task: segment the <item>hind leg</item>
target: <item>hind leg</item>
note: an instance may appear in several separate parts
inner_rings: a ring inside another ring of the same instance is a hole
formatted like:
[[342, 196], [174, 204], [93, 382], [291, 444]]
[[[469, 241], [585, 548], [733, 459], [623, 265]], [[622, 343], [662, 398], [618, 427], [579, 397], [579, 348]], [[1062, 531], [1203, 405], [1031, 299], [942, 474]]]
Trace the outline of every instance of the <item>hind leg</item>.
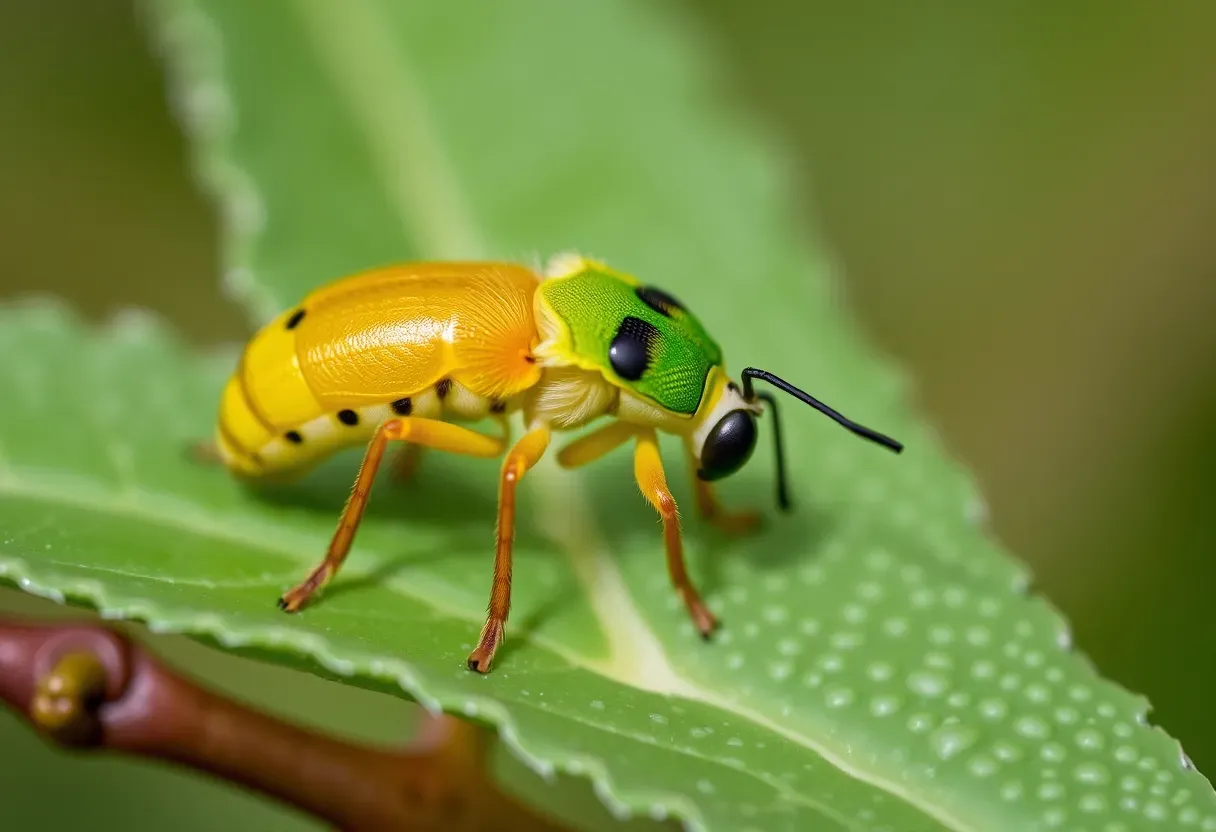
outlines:
[[506, 449], [503, 441], [457, 425], [430, 419], [405, 417], [386, 422], [378, 429], [369, 444], [355, 483], [325, 557], [311, 572], [305, 580], [280, 598], [279, 607], [288, 612], [296, 612], [337, 573], [348, 554], [368, 500], [377, 471], [390, 441], [406, 441], [448, 452], [480, 457], [498, 457]]

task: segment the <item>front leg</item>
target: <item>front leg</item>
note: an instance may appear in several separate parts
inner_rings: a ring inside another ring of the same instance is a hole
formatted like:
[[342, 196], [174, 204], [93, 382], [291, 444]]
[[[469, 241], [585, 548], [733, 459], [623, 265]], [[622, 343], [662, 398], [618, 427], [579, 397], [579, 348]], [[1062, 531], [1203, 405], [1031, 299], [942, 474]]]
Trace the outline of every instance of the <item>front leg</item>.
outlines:
[[655, 431], [651, 428], [638, 428], [634, 465], [636, 481], [644, 496], [660, 515], [662, 520], [668, 570], [673, 586], [684, 602], [695, 625], [705, 639], [717, 628], [717, 621], [704, 603], [687, 574], [678, 515], [678, 508], [667, 484]]
[[697, 465], [696, 458], [691, 447], [686, 444], [686, 455], [694, 488], [695, 497], [699, 513], [707, 521], [724, 533], [731, 536], [743, 535], [754, 531], [761, 525], [762, 519], [760, 512], [752, 510], [742, 511], [730, 511], [723, 506], [718, 499], [712, 484], [701, 479], [696, 475]]

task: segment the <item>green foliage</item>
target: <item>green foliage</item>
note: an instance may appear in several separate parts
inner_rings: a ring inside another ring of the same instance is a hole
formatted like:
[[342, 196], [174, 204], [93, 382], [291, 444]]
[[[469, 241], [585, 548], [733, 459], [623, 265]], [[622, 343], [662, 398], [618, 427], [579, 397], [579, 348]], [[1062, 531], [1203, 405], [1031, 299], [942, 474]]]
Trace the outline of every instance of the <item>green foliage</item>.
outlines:
[[[724, 540], [685, 511], [691, 569], [726, 628], [711, 645], [699, 641], [667, 582], [657, 522], [632, 485], [627, 451], [573, 474], [545, 462], [524, 483], [509, 637], [488, 677], [465, 670], [489, 591], [496, 465], [429, 454], [415, 484], [380, 483], [348, 566], [317, 604], [291, 618], [273, 603], [324, 551], [358, 459], [348, 453], [300, 486], [254, 494], [182, 453], [189, 442], [207, 437], [230, 356], [193, 357], [167, 328], [134, 315], [97, 335], [53, 305], [8, 309], [0, 319], [0, 384], [9, 394], [0, 415], [0, 575], [21, 587], [381, 689], [494, 724], [511, 752], [536, 770], [584, 773], [610, 808], [710, 829], [1131, 830], [1159, 821], [1216, 830], [1216, 796], [1170, 738], [1145, 724], [1146, 702], [1103, 680], [1071, 650], [1065, 625], [1046, 604], [1027, 595], [1024, 571], [979, 528], [974, 487], [902, 401], [900, 379], [872, 356], [837, 299], [828, 261], [798, 242], [770, 153], [709, 103], [703, 48], [661, 14], [640, 4], [300, 2], [261, 5], [240, 0], [162, 0], [151, 7], [156, 34], [175, 75], [174, 100], [198, 147], [198, 171], [224, 210], [227, 281], [258, 323], [325, 280], [388, 260], [485, 256], [520, 258], [578, 246], [671, 291], [694, 308], [737, 367], [755, 363], [798, 381], [847, 413], [907, 442], [900, 458], [858, 440], [813, 412], [787, 407], [786, 422], [798, 509], [745, 540]], [[767, 439], [750, 466], [721, 490], [730, 505], [770, 509], [773, 474]], [[676, 445], [667, 444], [677, 498], [691, 506]]]

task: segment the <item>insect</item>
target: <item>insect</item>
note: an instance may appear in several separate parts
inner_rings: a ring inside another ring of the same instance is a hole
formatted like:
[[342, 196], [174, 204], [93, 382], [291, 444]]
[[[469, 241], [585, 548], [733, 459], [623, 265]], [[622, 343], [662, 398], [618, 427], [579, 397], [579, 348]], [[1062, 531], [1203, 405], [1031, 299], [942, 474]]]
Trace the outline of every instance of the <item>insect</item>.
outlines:
[[[762, 380], [814, 407], [853, 432], [899, 453], [903, 445], [849, 420], [796, 387], [763, 370], [744, 368], [739, 384], [728, 377], [720, 347], [691, 312], [672, 296], [591, 258], [568, 254], [553, 258], [544, 272], [504, 262], [410, 263], [358, 273], [318, 289], [269, 323], [249, 343], [222, 394], [214, 442], [219, 459], [237, 476], [254, 480], [299, 474], [341, 448], [367, 446], [362, 464], [325, 556], [301, 583], [280, 596], [279, 606], [296, 613], [337, 573], [348, 553], [389, 443], [405, 442], [407, 454], [423, 447], [476, 457], [501, 458], [493, 575], [486, 621], [467, 667], [487, 673], [503, 637], [509, 610], [517, 484], [548, 450], [553, 432], [577, 429], [603, 416], [611, 420], [558, 450], [558, 464], [571, 469], [593, 462], [626, 442], [633, 442], [636, 485], [661, 518], [669, 577], [699, 632], [707, 638], [718, 625], [686, 572], [677, 508], [659, 455], [658, 430], [683, 437], [700, 513], [729, 532], [746, 530], [757, 516], [727, 513], [716, 499], [712, 483], [736, 472], [750, 459], [757, 442], [757, 417], [767, 410], [773, 419], [778, 501], [783, 510], [790, 506], [776, 397], [753, 386]], [[501, 433], [492, 436], [466, 425], [489, 417], [501, 422]], [[521, 411], [526, 431], [514, 442], [507, 417]]]

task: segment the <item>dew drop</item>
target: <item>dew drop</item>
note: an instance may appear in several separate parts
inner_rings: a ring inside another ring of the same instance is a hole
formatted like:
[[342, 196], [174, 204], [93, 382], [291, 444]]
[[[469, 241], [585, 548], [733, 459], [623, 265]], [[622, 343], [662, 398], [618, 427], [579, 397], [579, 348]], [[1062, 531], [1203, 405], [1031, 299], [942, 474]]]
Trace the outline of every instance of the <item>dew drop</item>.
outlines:
[[1001, 609], [1001, 604], [999, 600], [991, 597], [985, 597], [980, 599], [977, 605], [977, 609], [980, 615], [987, 618], [993, 618], [997, 616]]
[[884, 593], [881, 585], [873, 581], [865, 581], [858, 585], [858, 595], [865, 599], [873, 601], [882, 598]]
[[793, 669], [789, 662], [775, 662], [770, 664], [769, 669], [769, 675], [771, 679], [778, 682], [783, 681], [788, 678]]
[[727, 658], [726, 663], [728, 668], [734, 670], [740, 669], [743, 665], [745, 660], [743, 654], [737, 652], [730, 654]]
[[1105, 812], [1107, 809], [1107, 804], [1106, 800], [1101, 794], [1091, 793], [1082, 796], [1079, 802], [1080, 809], [1084, 812], [1093, 814]]
[[998, 766], [997, 762], [990, 757], [980, 755], [972, 758], [968, 763], [968, 770], [974, 776], [981, 778], [989, 777], [996, 773]]
[[826, 672], [833, 673], [841, 671], [844, 666], [844, 661], [842, 657], [838, 655], [829, 653], [821, 656], [817, 663], [820, 668]]
[[1168, 815], [1168, 810], [1166, 806], [1159, 801], [1151, 800], [1144, 805], [1144, 816], [1149, 819], [1155, 821], [1161, 821], [1167, 819]]
[[999, 720], [1004, 718], [1008, 712], [1008, 706], [1003, 700], [994, 698], [988, 698], [981, 701], [978, 706], [981, 714], [984, 718], [992, 720]]
[[1023, 716], [1016, 720], [1014, 727], [1019, 734], [1029, 739], [1046, 739], [1050, 734], [1050, 730], [1048, 725], [1040, 718], [1033, 716]]
[[984, 646], [991, 642], [991, 633], [987, 628], [980, 626], [972, 626], [967, 629], [965, 637], [969, 644], [976, 646]]
[[811, 636], [817, 636], [821, 630], [821, 625], [818, 620], [811, 618], [802, 618], [799, 623], [799, 629], [804, 635]]
[[1032, 668], [1036, 668], [1040, 666], [1044, 663], [1044, 656], [1042, 652], [1036, 650], [1026, 652], [1023, 657], [1023, 661], [1025, 665]]
[[937, 651], [933, 651], [925, 655], [924, 662], [928, 667], [947, 670], [953, 667], [953, 659], [946, 653]]
[[974, 662], [971, 668], [971, 674], [974, 679], [979, 680], [989, 679], [996, 675], [996, 667], [991, 661], [985, 660], [979, 660]]
[[883, 623], [883, 630], [887, 635], [898, 638], [907, 635], [910, 628], [908, 621], [904, 618], [897, 617], [888, 619]]
[[842, 616], [846, 622], [853, 624], [858, 624], [864, 622], [868, 616], [866, 608], [860, 604], [850, 603], [845, 606], [842, 611]]
[[870, 709], [871, 713], [877, 717], [883, 717], [891, 715], [897, 712], [903, 706], [900, 700], [891, 696], [879, 696], [872, 699]]
[[929, 634], [930, 641], [936, 644], [943, 645], [947, 645], [954, 641], [954, 632], [950, 627], [943, 625], [939, 625], [931, 628]]
[[891, 665], [884, 662], [874, 662], [867, 669], [867, 675], [874, 681], [881, 682], [889, 680], [894, 675], [894, 669]]
[[1063, 825], [1067, 818], [1066, 812], [1062, 809], [1053, 807], [1045, 811], [1042, 816], [1044, 825], [1050, 828], [1057, 828]]
[[1106, 784], [1110, 779], [1109, 771], [1105, 767], [1098, 763], [1094, 762], [1085, 762], [1078, 766], [1074, 772], [1074, 777], [1077, 781], [1089, 784], [1096, 785]]
[[1005, 801], [1012, 802], [1018, 801], [1022, 798], [1024, 791], [1023, 784], [1019, 781], [1010, 781], [1002, 785], [1000, 792], [1001, 796]]
[[802, 648], [801, 644], [797, 640], [790, 638], [783, 638], [778, 643], [777, 648], [779, 653], [786, 656], [792, 656], [798, 654]]
[[929, 741], [932, 749], [943, 761], [951, 759], [974, 743], [978, 734], [972, 729], [959, 725], [943, 725], [929, 737]]
[[1142, 791], [1143, 785], [1139, 779], [1130, 775], [1124, 775], [1120, 780], [1120, 787], [1123, 792], [1134, 793]]
[[1042, 745], [1040, 749], [1040, 757], [1043, 761], [1051, 763], [1061, 763], [1066, 757], [1066, 750], [1061, 744], [1053, 742], [1049, 742]]
[[650, 720], [658, 724], [666, 724], [668, 720], [666, 716], [658, 713], [650, 713], [649, 716]]
[[958, 708], [964, 708], [970, 701], [970, 696], [965, 692], [961, 691], [957, 691], [948, 695], [947, 702], [951, 707]]
[[907, 723], [908, 729], [914, 733], [918, 734], [927, 732], [932, 729], [933, 721], [932, 716], [927, 714], [916, 714], [910, 717]]
[[1078, 685], [1074, 685], [1069, 688], [1068, 695], [1073, 701], [1080, 702], [1084, 702], [1089, 701], [1092, 697], [1092, 691], [1086, 687]]
[[1086, 728], [1079, 731], [1076, 735], [1076, 742], [1079, 748], [1089, 751], [1094, 751], [1101, 750], [1105, 744], [1105, 740], [1102, 734], [1098, 730]]
[[864, 641], [862, 634], [851, 632], [839, 632], [832, 635], [830, 642], [833, 648], [844, 650], [848, 650], [853, 649], [861, 645]]
[[1043, 685], [1036, 683], [1028, 685], [1025, 689], [1025, 696], [1032, 702], [1040, 704], [1047, 702], [1051, 695], [1049, 690]]
[[949, 586], [943, 591], [942, 596], [943, 600], [947, 606], [957, 609], [963, 606], [966, 600], [967, 595], [966, 590], [958, 586]]
[[944, 693], [948, 685], [947, 680], [942, 675], [929, 671], [915, 671], [908, 678], [908, 686], [914, 693], [930, 698], [938, 697]]
[[740, 747], [744, 745], [744, 743], [742, 739], [738, 737], [732, 737], [727, 740], [727, 745], [733, 747]]
[[1008, 763], [1015, 762], [1022, 758], [1022, 753], [1020, 749], [1011, 743], [1002, 740], [994, 743], [992, 749], [993, 753], [1000, 761]]
[[785, 607], [774, 605], [764, 607], [762, 614], [764, 618], [768, 623], [776, 625], [784, 623], [788, 618], [788, 611]]
[[1115, 751], [1115, 759], [1121, 763], [1128, 764], [1134, 763], [1137, 760], [1139, 755], [1137, 750], [1131, 746], [1124, 745], [1118, 747]]
[[1037, 791], [1038, 797], [1043, 800], [1058, 800], [1062, 798], [1065, 793], [1064, 787], [1060, 784], [1056, 782], [1048, 782], [1040, 785]]
[[1137, 767], [1145, 771], [1151, 771], [1156, 769], [1158, 765], [1157, 760], [1151, 757], [1142, 757], [1137, 764]]
[[842, 687], [840, 688], [832, 688], [825, 692], [825, 702], [828, 707], [833, 708], [841, 708], [846, 707], [854, 701], [855, 695], [851, 689]]
[[1057, 722], [1062, 725], [1067, 725], [1075, 723], [1079, 718], [1079, 714], [1075, 709], [1067, 707], [1060, 707], [1055, 710], [1054, 715]]
[[605, 705], [603, 701], [599, 700], [593, 700], [588, 704], [592, 709], [601, 711], [605, 709]]
[[713, 784], [707, 780], [703, 779], [699, 779], [696, 783], [696, 787], [702, 794], [710, 794], [714, 792]]

